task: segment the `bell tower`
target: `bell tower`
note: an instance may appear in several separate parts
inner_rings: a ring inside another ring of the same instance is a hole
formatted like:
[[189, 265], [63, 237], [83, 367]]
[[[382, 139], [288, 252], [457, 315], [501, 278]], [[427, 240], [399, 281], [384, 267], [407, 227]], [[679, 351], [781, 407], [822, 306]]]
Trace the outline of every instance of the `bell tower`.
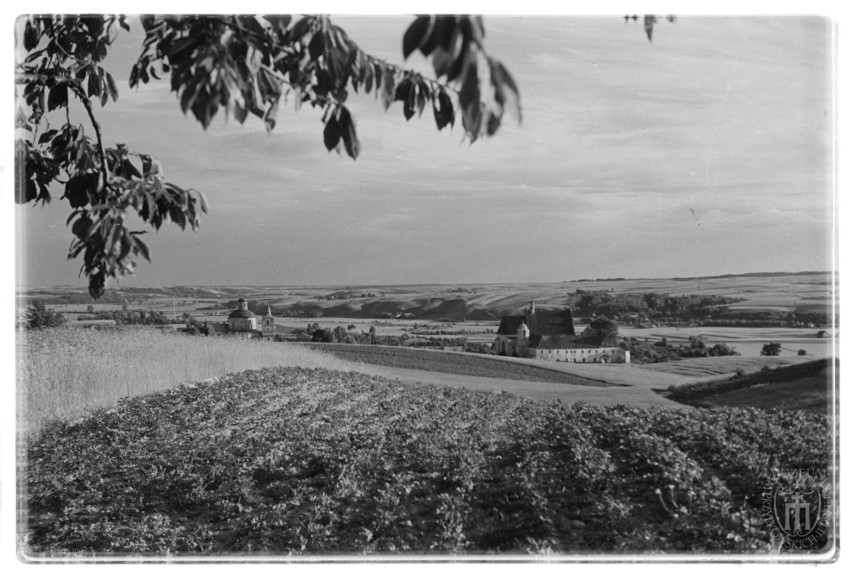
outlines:
[[267, 304], [267, 310], [266, 314], [262, 317], [262, 324], [261, 335], [265, 338], [269, 337], [270, 338], [274, 337], [275, 333], [275, 328], [274, 317], [271, 312], [271, 307]]

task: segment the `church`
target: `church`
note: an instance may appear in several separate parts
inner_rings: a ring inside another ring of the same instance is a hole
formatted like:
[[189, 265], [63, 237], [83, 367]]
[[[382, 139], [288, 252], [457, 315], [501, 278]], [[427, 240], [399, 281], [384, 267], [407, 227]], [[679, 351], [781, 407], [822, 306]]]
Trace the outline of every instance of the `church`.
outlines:
[[630, 363], [630, 352], [620, 347], [616, 332], [596, 330], [590, 326], [579, 336], [575, 334], [571, 310], [567, 308], [559, 310], [536, 310], [534, 300], [524, 311], [522, 315], [505, 315], [501, 320], [493, 346], [495, 353], [508, 356], [526, 357], [543, 360], [582, 363]]
[[275, 321], [269, 305], [267, 305], [267, 313], [262, 318], [258, 326], [258, 316], [248, 309], [247, 301], [243, 298], [238, 298], [238, 308], [230, 313], [228, 317], [227, 332], [237, 334], [246, 334], [269, 340], [275, 336]]

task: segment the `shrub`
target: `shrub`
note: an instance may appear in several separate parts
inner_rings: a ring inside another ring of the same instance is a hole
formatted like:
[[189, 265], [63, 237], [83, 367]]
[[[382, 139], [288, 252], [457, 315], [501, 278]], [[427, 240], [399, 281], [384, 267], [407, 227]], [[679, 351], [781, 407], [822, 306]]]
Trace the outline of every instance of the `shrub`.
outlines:
[[776, 356], [780, 355], [781, 351], [781, 344], [776, 342], [771, 342], [773, 343], [764, 344], [761, 350], [761, 356]]
[[799, 349], [797, 353], [797, 355], [802, 356], [807, 355], [807, 351], [804, 349]]
[[66, 322], [65, 316], [58, 312], [47, 308], [42, 300], [34, 300], [27, 310], [25, 327], [28, 329], [40, 329], [59, 326]]

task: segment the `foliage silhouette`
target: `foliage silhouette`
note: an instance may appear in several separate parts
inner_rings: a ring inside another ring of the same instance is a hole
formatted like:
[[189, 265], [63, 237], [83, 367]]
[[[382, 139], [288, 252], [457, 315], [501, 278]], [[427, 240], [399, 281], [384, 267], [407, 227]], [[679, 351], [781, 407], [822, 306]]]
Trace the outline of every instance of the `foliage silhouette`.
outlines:
[[[220, 110], [242, 123], [252, 114], [260, 118], [269, 132], [275, 128], [280, 107], [291, 97], [297, 109], [304, 104], [322, 110], [324, 146], [357, 159], [361, 149], [353, 116], [345, 104], [351, 92], [375, 93], [387, 109], [399, 100], [406, 120], [430, 107], [438, 129], [455, 126], [458, 115], [465, 135], [471, 141], [496, 134], [507, 111], [521, 121], [519, 89], [505, 65], [485, 52], [483, 19], [477, 16], [418, 16], [404, 34], [402, 48], [406, 58], [417, 49], [432, 60], [436, 79], [393, 65], [364, 52], [328, 16], [141, 16], [146, 36], [139, 56], [130, 73], [130, 87], [168, 75], [182, 111], [193, 115], [206, 129]], [[147, 231], [128, 228], [127, 215], [135, 212], [142, 223], [156, 231], [167, 221], [195, 231], [208, 207], [202, 193], [166, 182], [160, 163], [151, 155], [131, 151], [123, 144], [106, 148], [94, 109], [96, 101], [102, 106], [119, 97], [115, 79], [102, 65], [120, 30], [130, 30], [125, 16], [32, 16], [19, 19], [17, 40], [27, 54], [16, 64], [16, 202], [46, 205], [52, 201], [51, 188], [57, 184], [64, 186], [63, 195], [73, 210], [67, 221], [73, 235], [68, 258], [83, 257], [82, 273], [88, 277], [91, 297], [102, 297], [108, 279], [133, 273], [138, 256], [150, 261], [149, 249], [139, 236]], [[75, 98], [83, 106], [90, 124], [71, 124], [69, 108]], [[55, 129], [47, 118], [64, 110], [64, 122]]]

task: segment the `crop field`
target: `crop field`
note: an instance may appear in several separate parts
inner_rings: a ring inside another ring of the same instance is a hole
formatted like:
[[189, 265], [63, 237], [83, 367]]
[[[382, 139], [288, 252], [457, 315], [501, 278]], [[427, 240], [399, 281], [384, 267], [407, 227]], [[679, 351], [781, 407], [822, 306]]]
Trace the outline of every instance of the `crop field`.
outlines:
[[311, 348], [321, 352], [325, 352], [346, 360], [364, 364], [445, 373], [542, 382], [548, 382], [603, 387], [611, 386], [602, 381], [580, 377], [561, 370], [516, 363], [512, 358], [492, 357], [475, 357], [465, 354], [422, 349], [361, 345], [312, 343]]
[[23, 555], [29, 559], [151, 554], [173, 558], [256, 554], [278, 556], [325, 554], [452, 554], [504, 553], [541, 554], [675, 552], [737, 552], [762, 555], [777, 548], [761, 518], [761, 488], [773, 459], [787, 467], [826, 470], [830, 461], [827, 417], [796, 411], [778, 414], [752, 409], [635, 409], [551, 403], [445, 387], [411, 385], [352, 372], [297, 368], [275, 368], [233, 374], [224, 378], [123, 400], [118, 406], [73, 422], [55, 422], [29, 438], [25, 446], [25, 523], [22, 527]]

